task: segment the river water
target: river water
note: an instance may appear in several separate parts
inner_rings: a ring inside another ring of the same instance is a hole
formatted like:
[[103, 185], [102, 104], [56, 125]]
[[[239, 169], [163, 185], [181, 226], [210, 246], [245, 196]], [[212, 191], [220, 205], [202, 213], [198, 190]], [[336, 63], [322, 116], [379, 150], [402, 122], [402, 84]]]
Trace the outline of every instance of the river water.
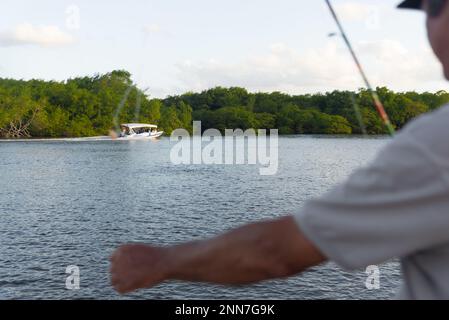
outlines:
[[[109, 284], [108, 269], [108, 257], [120, 243], [143, 242], [165, 245], [208, 237], [244, 223], [295, 213], [308, 198], [318, 196], [347, 177], [351, 171], [369, 162], [388, 140], [384, 138], [301, 136], [289, 136], [279, 138], [279, 171], [274, 176], [261, 176], [257, 165], [224, 166], [220, 165], [173, 165], [170, 160], [170, 151], [173, 145], [167, 138], [154, 142], [127, 142], [87, 140], [0, 142], [0, 299], [267, 299], [392, 299], [399, 285], [400, 272], [398, 263], [393, 261], [380, 266], [380, 290], [368, 290], [365, 286], [366, 277], [365, 270], [347, 273], [331, 263], [313, 269], [303, 275], [280, 281], [269, 281], [255, 285], [229, 288], [220, 286], [172, 282], [122, 297], [115, 293]], [[66, 290], [66, 268], [71, 264], [80, 268], [80, 290]]]

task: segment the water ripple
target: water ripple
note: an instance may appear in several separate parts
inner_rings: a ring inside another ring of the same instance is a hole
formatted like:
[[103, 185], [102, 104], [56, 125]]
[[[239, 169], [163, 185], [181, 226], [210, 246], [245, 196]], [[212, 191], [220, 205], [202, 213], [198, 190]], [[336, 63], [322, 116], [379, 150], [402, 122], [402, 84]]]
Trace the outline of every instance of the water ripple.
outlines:
[[[170, 144], [166, 138], [157, 143], [116, 143], [112, 141], [45, 141], [0, 143], [0, 298], [7, 299], [220, 299], [246, 298], [251, 299], [380, 299], [393, 297], [400, 278], [398, 265], [395, 261], [381, 266], [383, 284], [381, 290], [369, 291], [364, 288], [366, 276], [364, 272], [348, 273], [331, 264], [312, 269], [303, 275], [280, 281], [271, 281], [244, 287], [230, 287], [171, 282], [124, 297], [118, 296], [109, 285], [108, 257], [117, 245], [126, 242], [146, 242], [166, 245], [210, 236], [247, 222], [274, 217], [295, 212], [308, 198], [319, 195], [343, 179], [354, 169], [370, 160], [384, 143], [384, 139], [371, 139], [319, 137], [286, 137], [280, 139], [280, 165], [278, 175], [270, 177], [259, 176], [258, 166], [173, 166], [169, 160]], [[65, 290], [65, 270], [68, 265], [78, 265], [81, 271], [81, 291]]]

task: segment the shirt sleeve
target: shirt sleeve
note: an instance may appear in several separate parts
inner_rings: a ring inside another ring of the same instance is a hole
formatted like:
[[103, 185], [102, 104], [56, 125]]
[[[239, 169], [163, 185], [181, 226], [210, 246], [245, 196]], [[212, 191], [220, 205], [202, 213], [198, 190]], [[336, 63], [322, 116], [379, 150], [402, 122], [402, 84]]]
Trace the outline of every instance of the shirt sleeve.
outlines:
[[428, 119], [423, 119], [399, 135], [380, 152], [375, 160], [368, 166], [358, 170], [344, 183], [334, 188], [322, 197], [307, 202], [300, 212], [294, 216], [300, 229], [328, 258], [346, 269], [358, 269], [368, 265], [381, 263], [394, 257], [401, 258], [416, 252], [430, 248], [449, 241], [449, 185], [448, 170], [443, 161], [449, 162], [449, 143], [431, 142], [430, 136], [447, 142], [449, 121], [441, 128], [446, 134], [445, 138], [436, 136], [438, 128], [420, 130], [419, 128], [428, 124]]

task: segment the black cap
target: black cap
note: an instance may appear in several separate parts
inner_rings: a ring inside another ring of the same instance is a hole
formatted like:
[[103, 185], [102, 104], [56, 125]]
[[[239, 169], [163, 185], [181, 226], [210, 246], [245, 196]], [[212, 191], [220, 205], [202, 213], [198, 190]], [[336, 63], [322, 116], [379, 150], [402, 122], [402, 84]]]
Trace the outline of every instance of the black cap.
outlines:
[[413, 9], [421, 9], [422, 5], [422, 0], [406, 0], [404, 1], [398, 5], [398, 8]]

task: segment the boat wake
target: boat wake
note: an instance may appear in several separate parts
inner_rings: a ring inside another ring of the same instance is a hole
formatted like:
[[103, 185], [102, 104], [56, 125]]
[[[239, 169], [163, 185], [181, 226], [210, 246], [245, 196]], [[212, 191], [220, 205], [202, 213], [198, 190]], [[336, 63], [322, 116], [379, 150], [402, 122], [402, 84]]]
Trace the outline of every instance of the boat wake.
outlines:
[[72, 138], [39, 138], [33, 139], [35, 138], [25, 139], [0, 139], [0, 143], [3, 142], [85, 142], [106, 141], [114, 141], [118, 140], [113, 138], [109, 136], [99, 136], [98, 137], [94, 137]]

